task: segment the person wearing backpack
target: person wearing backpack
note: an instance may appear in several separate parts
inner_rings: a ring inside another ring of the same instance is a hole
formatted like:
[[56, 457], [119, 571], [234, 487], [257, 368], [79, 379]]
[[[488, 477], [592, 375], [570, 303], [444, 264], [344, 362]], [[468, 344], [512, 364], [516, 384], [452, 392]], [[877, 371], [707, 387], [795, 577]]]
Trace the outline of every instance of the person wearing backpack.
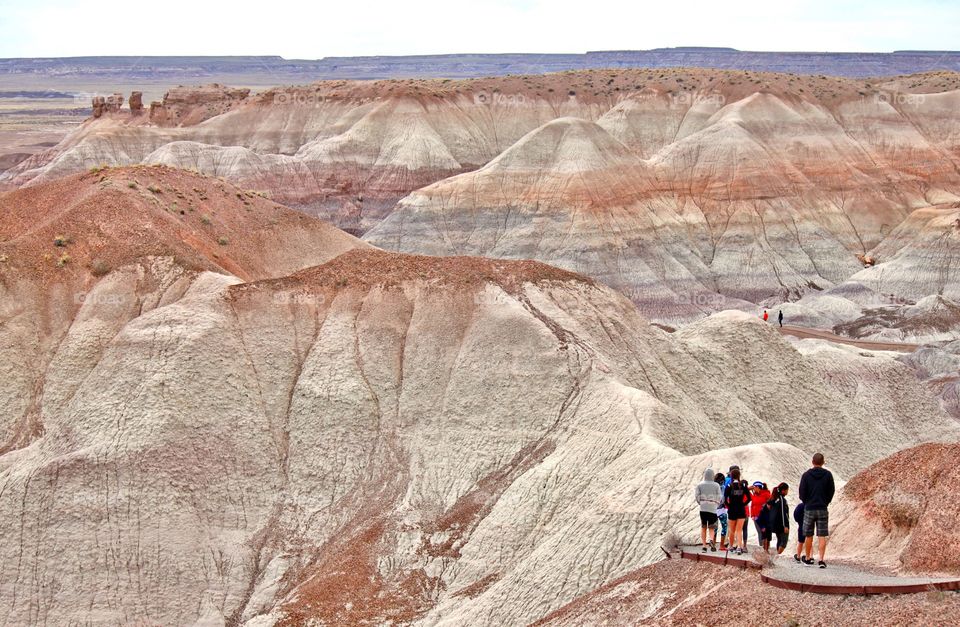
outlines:
[[730, 528], [730, 546], [731, 550], [735, 549], [738, 555], [742, 555], [747, 546], [742, 536], [742, 530], [747, 517], [747, 506], [750, 502], [751, 497], [745, 481], [741, 481], [739, 468], [734, 468], [730, 473], [730, 483], [724, 493], [724, 503], [727, 508]]
[[765, 520], [767, 537], [765, 541], [765, 550], [768, 549], [773, 534], [777, 536], [777, 555], [782, 554], [789, 542], [789, 521], [790, 511], [787, 496], [790, 487], [785, 483], [780, 483], [773, 491], [771, 497], [764, 506], [767, 511]]
[[[724, 491], [728, 488], [732, 481], [732, 474], [735, 469], [742, 473], [739, 465], [733, 465], [728, 468], [728, 473], [723, 486]], [[745, 524], [742, 527], [742, 547], [746, 548], [748, 541], [748, 535], [749, 525]]]
[[703, 481], [695, 487], [695, 500], [700, 507], [701, 535], [702, 552], [708, 552], [707, 537], [707, 529], [710, 537], [709, 550], [716, 552], [717, 509], [722, 503], [722, 494], [719, 486], [715, 481], [715, 474], [712, 468], [707, 468], [703, 475]]

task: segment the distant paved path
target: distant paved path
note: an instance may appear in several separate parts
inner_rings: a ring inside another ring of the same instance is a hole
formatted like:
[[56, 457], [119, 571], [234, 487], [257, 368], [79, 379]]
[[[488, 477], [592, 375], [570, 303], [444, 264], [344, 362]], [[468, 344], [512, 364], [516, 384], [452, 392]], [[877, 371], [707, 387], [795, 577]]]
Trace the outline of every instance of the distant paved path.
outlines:
[[821, 339], [837, 343], [845, 344], [869, 350], [878, 350], [893, 351], [909, 353], [913, 352], [918, 348], [917, 344], [882, 342], [859, 340], [837, 335], [829, 331], [802, 327], [785, 326], [779, 330], [782, 334], [805, 339]]
[[[797, 563], [788, 550], [782, 555], [773, 557], [769, 565], [763, 567], [760, 575], [762, 581], [775, 587], [822, 594], [903, 594], [924, 592], [934, 590], [960, 590], [960, 579], [928, 577], [907, 577], [872, 574], [847, 564], [828, 563], [827, 569]], [[747, 554], [738, 556], [719, 551], [703, 553], [700, 546], [681, 546], [680, 551], [683, 558], [706, 561], [745, 568], [760, 569], [760, 564]], [[751, 547], [751, 551], [756, 551], [758, 547]]]

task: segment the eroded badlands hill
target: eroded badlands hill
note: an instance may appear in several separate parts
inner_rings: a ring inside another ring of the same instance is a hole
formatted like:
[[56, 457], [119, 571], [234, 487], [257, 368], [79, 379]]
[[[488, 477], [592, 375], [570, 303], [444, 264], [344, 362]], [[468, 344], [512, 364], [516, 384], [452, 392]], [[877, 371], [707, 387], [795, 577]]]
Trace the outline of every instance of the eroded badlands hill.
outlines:
[[950, 523], [958, 514], [957, 500], [950, 497], [958, 483], [960, 444], [928, 444], [904, 450], [874, 464], [850, 480], [843, 490], [836, 540], [844, 555], [865, 558], [911, 572], [960, 573], [960, 532]]
[[[707, 465], [722, 468], [738, 461], [752, 477], [796, 479], [813, 449], [825, 448], [834, 468], [845, 477], [905, 445], [935, 439], [958, 439], [958, 429], [908, 368], [887, 356], [832, 349], [801, 354], [770, 327], [745, 314], [727, 311], [670, 335], [648, 324], [622, 295], [587, 278], [535, 262], [412, 256], [356, 248], [322, 265], [280, 277], [245, 282], [218, 272], [201, 272], [175, 289], [153, 288], [151, 304], [133, 315], [87, 297], [78, 311], [66, 312], [60, 337], [36, 330], [58, 355], [40, 372], [42, 429], [0, 458], [0, 526], [17, 531], [0, 536], [0, 610], [6, 622], [295, 624], [310, 619], [328, 623], [512, 624], [533, 621], [597, 587], [657, 559], [661, 534], [673, 529], [692, 530], [696, 520], [689, 493]], [[93, 281], [88, 293], [98, 295], [129, 278], [120, 267]]]
[[[324, 217], [382, 247], [402, 251], [540, 259], [614, 284], [656, 320], [684, 322], [718, 309], [779, 302], [834, 287], [864, 268], [858, 256], [887, 262], [893, 251], [886, 237], [922, 236], [919, 223], [891, 235], [912, 211], [960, 201], [960, 132], [956, 114], [960, 96], [956, 74], [941, 72], [884, 79], [857, 79], [701, 69], [582, 71], [469, 80], [328, 81], [309, 86], [274, 90], [220, 106], [212, 102], [173, 121], [109, 114], [88, 123], [57, 146], [2, 175], [7, 186], [45, 180], [101, 164], [162, 163], [218, 175]], [[905, 270], [886, 286], [912, 280]], [[945, 282], [935, 278], [921, 283], [925, 289]]]
[[0, 453], [23, 446], [43, 433], [46, 414], [58, 412], [120, 328], [152, 309], [181, 299], [202, 273], [216, 273], [233, 281], [281, 276], [310, 264], [321, 263], [349, 249], [369, 246], [329, 225], [218, 180], [164, 167], [129, 167], [82, 174], [0, 195], [0, 416]]

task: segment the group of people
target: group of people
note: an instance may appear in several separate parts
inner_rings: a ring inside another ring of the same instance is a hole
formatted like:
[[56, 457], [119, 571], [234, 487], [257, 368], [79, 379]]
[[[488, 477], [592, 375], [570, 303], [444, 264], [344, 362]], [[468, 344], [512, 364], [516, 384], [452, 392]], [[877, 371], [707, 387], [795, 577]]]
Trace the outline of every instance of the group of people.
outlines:
[[[729, 467], [727, 474], [717, 473], [710, 467], [704, 471], [704, 480], [695, 488], [695, 498], [700, 510], [702, 552], [717, 551], [717, 527], [720, 527], [720, 550], [734, 552], [740, 556], [746, 551], [749, 527], [747, 520], [752, 520], [758, 537], [758, 545], [767, 553], [775, 536], [777, 554], [782, 554], [789, 544], [790, 524], [789, 485], [781, 482], [770, 491], [763, 481], [754, 481], [751, 485], [743, 476], [739, 465]], [[812, 460], [813, 466], [802, 475], [799, 487], [799, 503], [793, 511], [793, 519], [798, 525], [795, 561], [811, 566], [816, 563], [812, 557], [814, 535], [818, 537], [819, 567], [826, 568], [825, 556], [829, 533], [829, 519], [828, 508], [834, 496], [835, 488], [832, 472], [824, 468], [825, 459], [822, 453], [816, 453]]]
[[[781, 309], [778, 314], [778, 319], [779, 325], [782, 329], [784, 318], [783, 311]], [[769, 319], [769, 313], [765, 308], [762, 315], [762, 318], [766, 323]]]

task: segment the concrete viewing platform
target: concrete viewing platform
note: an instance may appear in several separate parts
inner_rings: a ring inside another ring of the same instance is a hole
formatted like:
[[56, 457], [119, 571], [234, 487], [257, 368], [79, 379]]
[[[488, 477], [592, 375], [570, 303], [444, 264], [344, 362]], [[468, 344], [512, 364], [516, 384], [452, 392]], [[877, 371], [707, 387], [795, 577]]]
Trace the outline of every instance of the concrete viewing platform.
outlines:
[[[682, 545], [679, 549], [681, 558], [738, 567], [742, 569], [758, 569], [763, 582], [775, 587], [810, 593], [847, 595], [904, 594], [934, 591], [960, 591], [960, 578], [885, 575], [868, 572], [848, 563], [832, 563], [828, 560], [828, 568], [822, 569], [815, 565], [806, 565], [796, 562], [790, 551], [778, 556], [771, 554], [768, 564], [763, 565], [746, 552], [741, 556], [727, 552], [703, 552], [700, 546]], [[750, 552], [758, 551], [758, 547], [751, 547]]]

